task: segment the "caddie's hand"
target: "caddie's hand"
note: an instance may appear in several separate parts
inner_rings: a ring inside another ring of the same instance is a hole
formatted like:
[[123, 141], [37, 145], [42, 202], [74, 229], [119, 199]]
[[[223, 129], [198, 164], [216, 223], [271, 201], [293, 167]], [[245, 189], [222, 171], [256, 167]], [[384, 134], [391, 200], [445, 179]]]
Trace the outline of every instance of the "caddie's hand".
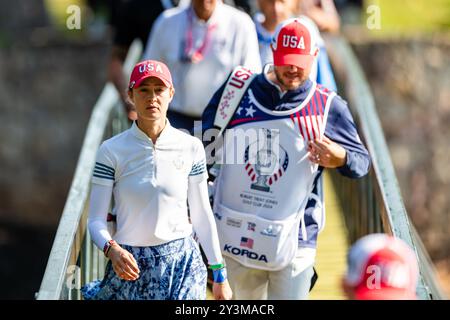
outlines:
[[113, 245], [110, 250], [108, 254], [112, 264], [113, 269], [118, 276], [119, 277], [125, 280], [132, 281], [138, 279], [140, 271], [138, 267], [137, 263], [132, 254], [126, 250], [120, 247], [120, 245]]
[[314, 163], [318, 164], [323, 167], [328, 168], [336, 168], [345, 165], [346, 161], [346, 151], [343, 147], [329, 139], [327, 136], [323, 136], [322, 140], [315, 139], [309, 142], [308, 146], [309, 156], [309, 160]]
[[213, 295], [215, 300], [230, 300], [232, 297], [232, 291], [229, 285], [228, 280], [226, 280], [222, 283], [219, 283], [213, 282]]

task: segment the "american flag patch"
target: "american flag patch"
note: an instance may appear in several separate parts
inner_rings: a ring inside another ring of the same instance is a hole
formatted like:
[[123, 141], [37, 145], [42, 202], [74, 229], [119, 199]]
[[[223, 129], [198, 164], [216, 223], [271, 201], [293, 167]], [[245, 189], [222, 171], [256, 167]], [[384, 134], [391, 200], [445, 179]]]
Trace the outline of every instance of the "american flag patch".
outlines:
[[253, 249], [253, 245], [254, 243], [253, 239], [244, 237], [241, 237], [241, 239], [240, 246], [242, 247], [246, 247], [250, 249]]

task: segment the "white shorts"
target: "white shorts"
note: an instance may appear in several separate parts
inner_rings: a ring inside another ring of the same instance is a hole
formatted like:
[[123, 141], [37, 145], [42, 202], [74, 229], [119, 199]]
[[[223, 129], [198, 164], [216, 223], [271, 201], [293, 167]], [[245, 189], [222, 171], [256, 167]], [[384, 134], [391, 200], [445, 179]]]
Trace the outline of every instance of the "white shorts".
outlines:
[[308, 298], [312, 278], [314, 274], [313, 266], [315, 262], [316, 249], [308, 248], [299, 248], [295, 257], [289, 265], [283, 269], [278, 271], [268, 271], [249, 268], [244, 266], [235, 260], [225, 256], [229, 283], [233, 292], [233, 299], [238, 300], [303, 300]]

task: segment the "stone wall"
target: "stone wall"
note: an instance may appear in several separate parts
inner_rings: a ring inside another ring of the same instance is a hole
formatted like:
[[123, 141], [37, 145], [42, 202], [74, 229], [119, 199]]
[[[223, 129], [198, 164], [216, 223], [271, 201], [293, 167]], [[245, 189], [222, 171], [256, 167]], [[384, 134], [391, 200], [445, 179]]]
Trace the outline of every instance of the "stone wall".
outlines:
[[110, 44], [106, 41], [95, 43], [68, 43], [60, 40], [42, 46], [22, 45], [0, 49], [0, 261], [2, 261], [0, 269], [0, 298], [9, 298], [32, 299], [40, 284], [57, 227], [68, 193], [91, 111], [105, 83]]
[[40, 47], [17, 47], [0, 50], [0, 166], [1, 170], [0, 193], [2, 200], [0, 204], [0, 215], [2, 220], [22, 221], [30, 224], [41, 225], [53, 225], [58, 222], [72, 177], [91, 110], [106, 81], [106, 66], [108, 54], [108, 46], [104, 43], [85, 45], [60, 45]]
[[407, 210], [425, 245], [431, 256], [441, 270], [443, 276], [450, 280], [450, 237], [449, 233], [450, 217], [450, 68], [450, 37], [429, 37], [378, 40], [370, 39], [354, 42], [353, 47], [364, 69], [374, 94], [378, 111], [395, 168]]

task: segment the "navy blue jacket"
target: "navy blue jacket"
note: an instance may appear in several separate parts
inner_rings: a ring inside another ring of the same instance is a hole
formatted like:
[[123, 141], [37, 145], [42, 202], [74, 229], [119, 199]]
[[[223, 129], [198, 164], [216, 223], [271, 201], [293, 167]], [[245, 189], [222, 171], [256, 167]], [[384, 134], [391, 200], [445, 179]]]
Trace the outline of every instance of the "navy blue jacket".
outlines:
[[[370, 168], [371, 160], [367, 150], [360, 140], [354, 121], [346, 102], [338, 95], [332, 100], [325, 129], [325, 136], [342, 146], [346, 151], [346, 164], [336, 169], [340, 172], [340, 174], [350, 178], [360, 178], [367, 174]], [[267, 80], [266, 76], [262, 73], [257, 75], [249, 86], [258, 102], [265, 107], [272, 110], [284, 110], [297, 107], [306, 99], [313, 84], [310, 80], [305, 81], [301, 86], [294, 90], [290, 90], [281, 95], [277, 86]], [[302, 239], [300, 231], [299, 238], [299, 246], [316, 247], [317, 236], [319, 229], [318, 223], [312, 214], [312, 210], [317, 204], [315, 199], [311, 198], [308, 202], [305, 214], [305, 223], [308, 239]], [[215, 116], [226, 81], [214, 94], [203, 114], [202, 119], [202, 128], [203, 132], [208, 129], [213, 128]], [[323, 167], [319, 167], [319, 173], [314, 183], [313, 193], [317, 194], [319, 189], [318, 186], [321, 182]], [[246, 107], [244, 106], [250, 102], [245, 98], [247, 93], [241, 101], [239, 106]], [[227, 128], [232, 128], [229, 124]]]

